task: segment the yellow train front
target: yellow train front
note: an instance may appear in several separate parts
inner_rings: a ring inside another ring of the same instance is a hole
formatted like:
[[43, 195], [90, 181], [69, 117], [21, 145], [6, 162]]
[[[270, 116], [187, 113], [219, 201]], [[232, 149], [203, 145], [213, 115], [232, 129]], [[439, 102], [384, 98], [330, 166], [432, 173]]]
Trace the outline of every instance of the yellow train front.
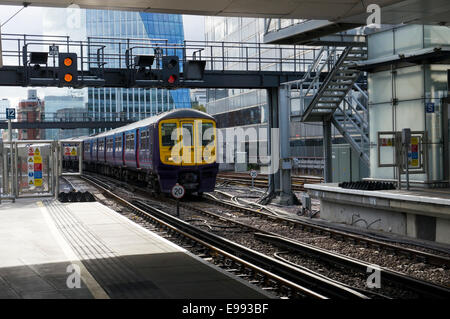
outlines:
[[95, 171], [129, 181], [143, 182], [156, 192], [162, 192], [169, 193], [176, 183], [183, 185], [187, 193], [196, 193], [200, 194], [214, 190], [218, 168], [216, 161], [216, 120], [208, 114], [196, 110], [188, 109], [177, 109], [107, 132], [89, 138], [84, 141], [84, 161], [86, 169]]

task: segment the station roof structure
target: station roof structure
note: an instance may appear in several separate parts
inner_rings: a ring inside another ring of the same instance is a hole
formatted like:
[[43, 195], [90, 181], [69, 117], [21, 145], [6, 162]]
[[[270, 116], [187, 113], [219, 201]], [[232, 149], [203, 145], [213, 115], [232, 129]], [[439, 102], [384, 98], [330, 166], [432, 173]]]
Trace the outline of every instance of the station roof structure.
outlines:
[[[27, 4], [34, 6], [66, 7], [72, 4], [78, 5], [82, 8], [103, 9], [171, 13], [218, 16], [232, 16], [299, 19], [307, 19], [328, 20], [333, 22], [365, 24], [368, 16], [366, 9], [369, 4], [378, 4], [381, 8], [381, 23], [386, 24], [413, 23], [418, 24], [436, 24], [443, 25], [450, 24], [450, 2], [446, 0], [274, 0], [193, 0], [187, 1], [181, 0], [50, 0], [27, 0]], [[23, 5], [24, 1], [8, 0], [0, 0], [0, 4], [9, 5]]]

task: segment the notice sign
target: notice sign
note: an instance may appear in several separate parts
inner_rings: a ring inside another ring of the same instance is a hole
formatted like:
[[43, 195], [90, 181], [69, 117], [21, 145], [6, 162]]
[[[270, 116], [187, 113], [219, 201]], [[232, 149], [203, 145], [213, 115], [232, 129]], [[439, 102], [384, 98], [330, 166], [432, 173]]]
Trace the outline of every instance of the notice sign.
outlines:
[[30, 146], [28, 149], [27, 165], [28, 169], [28, 185], [31, 186], [41, 187], [43, 182], [42, 181], [42, 160], [41, 153], [39, 147], [34, 147]]
[[394, 143], [394, 139], [392, 138], [381, 138], [380, 141], [381, 146], [385, 147], [387, 146], [392, 147]]
[[415, 168], [419, 168], [419, 137], [411, 137], [411, 150], [408, 155], [409, 159], [409, 163], [410, 167]]

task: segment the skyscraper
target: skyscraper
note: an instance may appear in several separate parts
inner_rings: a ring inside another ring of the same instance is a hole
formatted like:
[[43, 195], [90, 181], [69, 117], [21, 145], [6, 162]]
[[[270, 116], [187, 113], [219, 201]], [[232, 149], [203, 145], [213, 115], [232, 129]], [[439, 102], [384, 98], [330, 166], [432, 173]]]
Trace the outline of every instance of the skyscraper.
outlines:
[[[164, 111], [176, 108], [191, 108], [189, 89], [170, 90], [154, 88], [150, 89], [133, 88], [129, 89], [123, 88], [88, 88], [88, 110], [94, 117], [99, 118], [105, 117], [113, 120], [120, 117], [125, 118], [141, 119]], [[86, 10], [86, 37], [102, 37], [152, 39], [167, 39], [169, 43], [183, 44], [184, 34], [182, 16], [171, 14], [147, 13], [102, 10]], [[106, 50], [105, 54], [118, 52], [113, 51], [119, 48], [110, 45]]]

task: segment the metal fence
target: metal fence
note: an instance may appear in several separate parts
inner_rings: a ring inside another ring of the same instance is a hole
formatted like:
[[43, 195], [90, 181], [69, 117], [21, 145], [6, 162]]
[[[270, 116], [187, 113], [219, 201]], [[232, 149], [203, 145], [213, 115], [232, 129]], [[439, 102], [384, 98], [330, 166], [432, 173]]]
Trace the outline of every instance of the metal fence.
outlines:
[[29, 52], [49, 52], [47, 67], [57, 67], [57, 52], [70, 52], [78, 54], [78, 67], [83, 77], [83, 72], [95, 68], [101, 69], [108, 68], [134, 68], [134, 57], [140, 55], [152, 55], [156, 58], [151, 68], [156, 69], [161, 69], [161, 56], [168, 55], [176, 55], [180, 57], [180, 64], [189, 60], [206, 60], [206, 70], [213, 71], [266, 71], [289, 72], [303, 72], [307, 70], [309, 65], [315, 61], [320, 48], [290, 45], [279, 46], [257, 43], [203, 41], [185, 41], [181, 43], [171, 43], [164, 39], [126, 38], [91, 37], [84, 40], [76, 41], [67, 36], [56, 36], [13, 34], [2, 34], [2, 42], [4, 65], [8, 66], [22, 66], [29, 65]]

